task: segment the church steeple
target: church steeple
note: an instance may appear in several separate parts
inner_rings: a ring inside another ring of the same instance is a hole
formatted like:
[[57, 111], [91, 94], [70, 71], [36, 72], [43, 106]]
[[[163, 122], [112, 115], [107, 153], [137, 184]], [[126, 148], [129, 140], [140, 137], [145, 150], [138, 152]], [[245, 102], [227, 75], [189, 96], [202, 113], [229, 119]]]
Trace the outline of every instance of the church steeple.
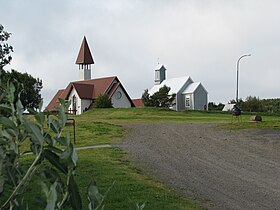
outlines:
[[81, 80], [90, 80], [91, 78], [91, 64], [94, 64], [94, 61], [90, 51], [90, 49], [87, 42], [86, 37], [84, 36], [80, 49], [79, 53], [76, 60], [76, 64], [80, 65], [79, 66], [80, 81]]
[[166, 79], [166, 67], [165, 69], [164, 65], [158, 63], [157, 67], [155, 69], [155, 81], [154, 79], [155, 85], [157, 85], [162, 84], [160, 83]]

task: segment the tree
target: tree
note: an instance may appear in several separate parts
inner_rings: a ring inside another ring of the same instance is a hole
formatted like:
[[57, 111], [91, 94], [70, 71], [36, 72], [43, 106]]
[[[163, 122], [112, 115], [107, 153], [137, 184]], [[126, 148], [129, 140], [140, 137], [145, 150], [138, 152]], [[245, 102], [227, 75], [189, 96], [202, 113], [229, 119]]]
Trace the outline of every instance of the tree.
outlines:
[[209, 102], [208, 105], [208, 109], [211, 110], [222, 110], [225, 105], [226, 104], [219, 103], [218, 105], [214, 103], [216, 102]]
[[10, 53], [13, 52], [13, 47], [8, 44], [7, 41], [9, 38], [11, 34], [11, 33], [4, 31], [4, 29], [3, 25], [0, 24], [0, 75], [3, 68], [4, 66], [8, 64], [9, 64], [12, 59]]
[[13, 52], [13, 47], [8, 44], [7, 42], [11, 34], [11, 33], [4, 31], [4, 27], [0, 24], [0, 75], [1, 81], [0, 85], [4, 86], [10, 81], [14, 83], [15, 89], [15, 98], [14, 102], [16, 103], [18, 97], [20, 92], [20, 98], [24, 109], [31, 108], [39, 108], [39, 104], [42, 100], [40, 92], [42, 88], [42, 81], [38, 78], [34, 78], [30, 75], [26, 73], [21, 73], [14, 70], [8, 72], [3, 69], [6, 65], [10, 63], [12, 59], [10, 53]]
[[101, 94], [96, 98], [95, 103], [96, 108], [111, 108], [113, 107], [112, 104], [111, 100], [107, 94]]
[[141, 98], [144, 105], [145, 106], [153, 106], [151, 102], [150, 96], [148, 92], [148, 89], [145, 89], [143, 95], [142, 93], [142, 98]]
[[165, 85], [159, 89], [160, 90], [154, 93], [151, 97], [146, 89], [142, 95], [142, 100], [145, 106], [161, 107], [165, 107], [167, 108], [172, 106], [174, 102], [176, 95], [177, 94], [173, 94], [169, 95], [169, 92], [171, 88]]
[[10, 81], [17, 85], [15, 85], [15, 103], [17, 100], [17, 98], [20, 92], [20, 99], [24, 109], [32, 108], [37, 109], [39, 108], [39, 105], [42, 100], [42, 98], [40, 92], [43, 86], [42, 85], [42, 80], [33, 77], [27, 73], [21, 73], [15, 70], [13, 70], [10, 72], [3, 70], [2, 71], [2, 76], [1, 74], [2, 82], [4, 83], [8, 83], [6, 82]]
[[259, 112], [263, 111], [263, 108], [261, 100], [258, 97], [254, 96], [248, 96], [245, 101], [242, 105], [242, 109], [245, 111], [255, 112]]

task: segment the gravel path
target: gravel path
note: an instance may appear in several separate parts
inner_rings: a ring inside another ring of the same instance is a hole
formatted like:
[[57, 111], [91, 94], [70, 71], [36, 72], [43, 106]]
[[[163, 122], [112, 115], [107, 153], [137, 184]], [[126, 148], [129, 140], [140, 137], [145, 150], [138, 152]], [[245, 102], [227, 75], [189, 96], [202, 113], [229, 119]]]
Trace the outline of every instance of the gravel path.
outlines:
[[137, 164], [170, 186], [179, 190], [185, 194], [193, 197], [199, 200], [205, 208], [212, 209], [280, 209], [280, 131], [266, 130], [233, 131], [218, 129], [215, 125], [187, 124], [170, 124], [168, 125], [126, 125], [133, 130], [124, 140], [124, 147], [130, 153]]

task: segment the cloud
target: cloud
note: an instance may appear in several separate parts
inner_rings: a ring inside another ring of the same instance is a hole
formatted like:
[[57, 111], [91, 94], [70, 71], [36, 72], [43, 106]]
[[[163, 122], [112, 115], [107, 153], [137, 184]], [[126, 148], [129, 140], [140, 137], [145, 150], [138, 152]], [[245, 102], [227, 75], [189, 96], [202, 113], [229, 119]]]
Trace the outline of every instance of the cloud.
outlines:
[[226, 1], [210, 0], [167, 1], [153, 0], [149, 1], [129, 0], [80, 1], [76, 0], [68, 1], [33, 1], [29, 0], [25, 1], [16, 0], [2, 2], [0, 18], [5, 28], [13, 34], [10, 40], [14, 48], [12, 67], [20, 71], [25, 71], [43, 79], [43, 94], [46, 104], [50, 99], [57, 89], [64, 87], [71, 81], [78, 79], [78, 69], [74, 64], [83, 36], [86, 35], [96, 63], [93, 67], [93, 77], [117, 75], [124, 85], [132, 98], [140, 97], [144, 89], [152, 87], [154, 78], [153, 70], [159, 60], [167, 66], [167, 77], [172, 77], [189, 75], [196, 81], [201, 81], [208, 91], [210, 101], [221, 102], [226, 102], [235, 97], [236, 83], [236, 63], [238, 58], [245, 53], [252, 53], [251, 57], [242, 59], [240, 66], [240, 95], [243, 99], [250, 94], [262, 98], [279, 97], [279, 57], [280, 46], [278, 38], [280, 34], [279, 20], [280, 16], [278, 9], [280, 5], [276, 0], [261, 1], [245, 0]]

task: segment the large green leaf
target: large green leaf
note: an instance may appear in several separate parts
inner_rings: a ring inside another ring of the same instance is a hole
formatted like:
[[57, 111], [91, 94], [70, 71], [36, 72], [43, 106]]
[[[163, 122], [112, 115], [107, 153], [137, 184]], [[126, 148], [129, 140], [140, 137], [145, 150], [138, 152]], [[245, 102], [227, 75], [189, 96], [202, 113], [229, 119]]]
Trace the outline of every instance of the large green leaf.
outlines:
[[65, 163], [69, 165], [70, 164], [76, 166], [76, 163], [78, 159], [78, 156], [72, 144], [70, 144], [68, 148], [65, 150], [63, 152], [60, 157], [61, 162]]
[[44, 141], [44, 136], [43, 136], [39, 127], [30, 121], [26, 119], [25, 120], [25, 127], [30, 134], [31, 132], [31, 138], [32, 136], [31, 140], [35, 143], [40, 143], [38, 144], [43, 145]]
[[0, 176], [0, 194], [3, 192], [3, 188], [5, 181], [4, 177], [2, 176]]
[[49, 192], [48, 190], [47, 199], [47, 205], [45, 209], [46, 210], [54, 210], [56, 205], [57, 197], [57, 192], [56, 190], [57, 182], [54, 182], [51, 186]]
[[69, 180], [68, 189], [70, 196], [70, 203], [72, 208], [76, 210], [81, 210], [82, 208], [82, 204], [81, 197], [79, 191], [79, 189], [74, 179], [73, 175], [72, 173]]
[[[19, 118], [21, 118], [22, 121], [22, 117], [24, 110], [24, 108], [20, 100], [18, 100], [16, 104], [17, 111]], [[20, 99], [20, 96], [19, 97]]]
[[64, 100], [63, 100], [59, 98], [59, 101], [61, 105], [59, 109], [59, 111], [58, 115], [59, 121], [61, 126], [65, 126], [65, 125], [67, 121], [67, 114], [64, 113], [66, 113], [67, 105]]
[[61, 162], [58, 155], [51, 151], [52, 150], [45, 149], [44, 151], [44, 155], [47, 160], [54, 166], [58, 169], [65, 174], [69, 173], [68, 172], [68, 169], [66, 164], [62, 163]]
[[103, 196], [104, 195], [100, 194], [95, 182], [96, 181], [91, 181], [90, 185], [88, 187], [87, 192], [87, 196], [89, 203], [88, 208], [90, 209], [88, 210], [93, 210], [95, 207], [95, 201], [97, 201], [97, 205], [98, 205], [102, 202]]
[[8, 113], [12, 112], [12, 109], [10, 105], [4, 104], [0, 104], [0, 110], [3, 111], [7, 112]]
[[41, 125], [43, 126], [45, 122], [45, 114], [42, 112], [40, 112], [36, 114], [35, 117], [36, 121]]
[[61, 128], [57, 120], [52, 120], [54, 119], [51, 120], [49, 125], [54, 132], [58, 134], [60, 132]]
[[2, 116], [0, 118], [0, 124], [1, 124], [5, 127], [9, 128], [16, 129], [16, 124], [10, 119], [6, 117]]

